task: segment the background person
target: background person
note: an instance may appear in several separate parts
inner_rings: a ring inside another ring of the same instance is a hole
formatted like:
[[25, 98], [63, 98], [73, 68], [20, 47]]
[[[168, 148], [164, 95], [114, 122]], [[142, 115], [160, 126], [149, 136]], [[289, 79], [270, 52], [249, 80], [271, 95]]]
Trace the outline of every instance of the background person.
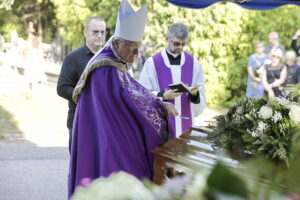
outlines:
[[67, 122], [67, 126], [69, 130], [69, 152], [71, 152], [71, 146], [72, 128], [74, 116], [76, 105], [72, 99], [73, 91], [80, 77], [88, 62], [100, 48], [104, 45], [105, 39], [106, 34], [107, 34], [105, 21], [99, 17], [95, 16], [87, 19], [84, 30], [85, 44], [81, 47], [73, 51], [66, 56], [63, 62], [57, 85], [57, 94], [62, 97], [68, 100], [68, 106], [69, 108]]
[[296, 55], [294, 51], [288, 51], [285, 56], [285, 61], [287, 68], [287, 75], [286, 80], [284, 84], [286, 85], [291, 84], [295, 84], [299, 83], [300, 79], [300, 68], [296, 63]]
[[268, 36], [269, 45], [268, 43], [265, 47], [265, 50], [264, 50], [267, 55], [269, 55], [271, 51], [272, 50], [278, 48], [284, 53], [285, 51], [284, 45], [280, 44], [279, 38], [279, 34], [276, 32], [271, 32]]
[[300, 68], [300, 57], [299, 55], [296, 59], [296, 66], [297, 64]]
[[[204, 89], [204, 75], [199, 61], [191, 55], [182, 50], [188, 41], [188, 29], [184, 24], [176, 23], [169, 27], [166, 36], [167, 46], [164, 50], [149, 58], [145, 63], [142, 71], [140, 75], [139, 81], [143, 86], [152, 91], [156, 95], [166, 101], [172, 102], [181, 115], [181, 116], [188, 117], [184, 119], [179, 116], [171, 117], [170, 120], [173, 130], [175, 130], [177, 136], [186, 131], [192, 126], [195, 116], [198, 116], [203, 110], [206, 105], [206, 101]], [[179, 83], [180, 81], [186, 84], [190, 87], [194, 87], [193, 91], [189, 94], [176, 92], [176, 90], [172, 90], [168, 88], [169, 84]]]
[[262, 76], [263, 68], [265, 63], [269, 58], [264, 52], [264, 43], [260, 41], [259, 41], [254, 44], [255, 49], [255, 53], [250, 56], [249, 55], [248, 62], [247, 70], [248, 74], [248, 79], [247, 83], [246, 96], [249, 97], [263, 97], [264, 95], [264, 88], [262, 82]]
[[286, 79], [287, 74], [287, 70], [286, 66], [282, 63], [283, 54], [281, 50], [282, 49], [276, 48], [278, 49], [273, 49], [270, 53], [271, 58], [271, 62], [270, 64], [266, 64], [264, 69], [263, 72], [262, 81], [264, 86], [265, 92], [265, 96], [268, 96], [269, 98], [278, 97], [280, 96], [283, 97], [285, 96], [281, 87], [284, 83]]
[[[293, 51], [288, 51], [285, 56], [285, 61], [287, 68], [287, 77], [285, 83], [282, 85], [287, 86], [288, 86], [292, 85], [297, 84], [300, 82], [300, 65], [299, 67], [296, 63], [296, 53]], [[284, 89], [286, 97], [286, 98], [290, 98], [289, 91], [285, 90]], [[299, 99], [297, 98], [295, 98], [293, 99], [290, 100], [296, 101]]]
[[296, 52], [297, 56], [300, 56], [300, 46], [297, 45], [297, 41], [300, 35], [300, 29], [298, 29], [292, 38], [291, 46], [294, 50]]

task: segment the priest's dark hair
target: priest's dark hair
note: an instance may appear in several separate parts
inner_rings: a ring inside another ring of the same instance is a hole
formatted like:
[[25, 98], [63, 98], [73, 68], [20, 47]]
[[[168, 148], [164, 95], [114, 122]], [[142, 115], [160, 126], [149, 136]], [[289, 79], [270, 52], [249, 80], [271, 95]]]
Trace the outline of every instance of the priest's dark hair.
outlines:
[[174, 23], [176, 24], [172, 24], [169, 28], [167, 32], [167, 37], [175, 37], [181, 39], [183, 39], [188, 38], [189, 32], [188, 28], [183, 24], [179, 23]]

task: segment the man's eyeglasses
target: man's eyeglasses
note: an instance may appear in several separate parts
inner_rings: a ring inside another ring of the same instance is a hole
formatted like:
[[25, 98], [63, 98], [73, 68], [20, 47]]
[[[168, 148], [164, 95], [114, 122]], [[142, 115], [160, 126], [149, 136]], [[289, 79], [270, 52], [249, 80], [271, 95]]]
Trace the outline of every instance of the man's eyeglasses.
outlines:
[[181, 43], [176, 41], [174, 41], [171, 39], [170, 38], [171, 43], [175, 46], [181, 46], [179, 45], [185, 46], [186, 44], [186, 42]]
[[106, 31], [101, 31], [93, 30], [92, 32], [94, 36], [98, 36], [100, 34], [103, 36], [107, 35], [108, 32]]

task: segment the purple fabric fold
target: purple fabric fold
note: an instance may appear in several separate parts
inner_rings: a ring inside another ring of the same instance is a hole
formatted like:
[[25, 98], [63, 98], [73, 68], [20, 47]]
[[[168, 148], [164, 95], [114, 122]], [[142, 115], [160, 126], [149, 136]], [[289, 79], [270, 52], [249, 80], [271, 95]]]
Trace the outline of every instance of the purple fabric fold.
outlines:
[[[124, 171], [133, 175], [140, 179], [146, 178], [151, 180], [153, 176], [153, 165], [154, 157], [151, 151], [166, 141], [171, 137], [169, 133], [166, 112], [163, 102], [156, 97], [148, 90], [135, 81], [128, 73], [119, 71], [116, 67], [110, 66], [104, 66], [95, 69], [89, 76], [88, 80], [79, 97], [73, 127], [73, 135], [70, 168], [69, 197], [73, 194], [76, 187], [86, 185], [95, 179], [102, 176], [109, 176], [112, 172]], [[112, 56], [110, 47], [105, 50], [99, 55]]]
[[[171, 71], [167, 66], [165, 66], [163, 58], [160, 52], [153, 56], [153, 58], [154, 64], [157, 75], [158, 82], [160, 89], [160, 91], [164, 91], [168, 89], [168, 85], [173, 83], [173, 81]], [[175, 118], [174, 116], [170, 116], [169, 115], [168, 120], [171, 126], [173, 132], [176, 133], [175, 124]], [[172, 100], [168, 100], [167, 102], [174, 104], [174, 99], [170, 99]]]
[[[165, 91], [168, 87], [169, 84], [173, 84], [172, 75], [170, 68], [166, 66], [166, 65], [163, 59], [161, 52], [160, 52], [153, 56], [153, 58], [155, 69], [157, 74], [158, 82], [161, 91]], [[181, 108], [180, 112], [182, 116], [185, 116], [189, 118], [188, 120], [184, 119], [180, 120], [182, 121], [182, 132], [184, 132], [188, 130], [192, 125], [192, 120], [190, 102], [189, 98], [187, 93], [185, 93], [181, 95]], [[193, 57], [189, 54], [185, 52], [184, 51], [185, 57], [185, 62], [181, 67], [181, 81], [191, 87], [193, 75]], [[174, 132], [175, 132], [175, 117], [173, 116], [168, 118], [171, 125]], [[171, 100], [167, 101], [174, 104], [174, 100]]]
[[[184, 132], [188, 130], [192, 125], [192, 119], [190, 101], [187, 93], [186, 93], [182, 95], [181, 96], [181, 115], [189, 117], [189, 119], [182, 120], [182, 132]], [[182, 67], [181, 70], [181, 81], [191, 87], [192, 86], [193, 72], [193, 57], [189, 54], [185, 52], [184, 51], [185, 57], [185, 62]]]

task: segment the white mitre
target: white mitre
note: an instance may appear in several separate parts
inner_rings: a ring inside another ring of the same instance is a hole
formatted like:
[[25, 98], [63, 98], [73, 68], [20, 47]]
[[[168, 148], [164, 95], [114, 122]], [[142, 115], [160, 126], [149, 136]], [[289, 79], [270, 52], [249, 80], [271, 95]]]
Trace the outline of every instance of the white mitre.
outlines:
[[137, 42], [141, 42], [143, 37], [146, 22], [148, 10], [148, 8], [147, 4], [144, 4], [136, 13], [133, 9], [127, 0], [122, 0], [122, 1], [119, 8], [118, 16], [115, 31], [115, 36], [127, 40]]

